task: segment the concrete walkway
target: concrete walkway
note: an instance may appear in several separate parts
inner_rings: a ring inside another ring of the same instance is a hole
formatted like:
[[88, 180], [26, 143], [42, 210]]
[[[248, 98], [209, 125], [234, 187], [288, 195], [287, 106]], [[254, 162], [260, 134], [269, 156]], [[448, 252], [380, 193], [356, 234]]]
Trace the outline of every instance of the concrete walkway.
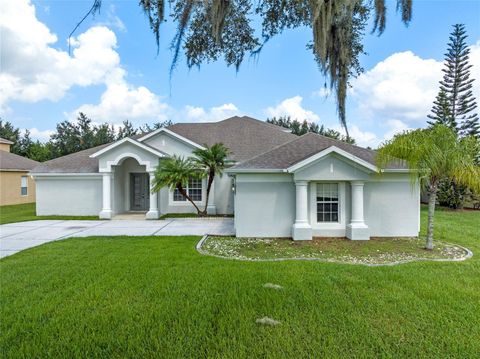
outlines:
[[72, 237], [103, 236], [161, 236], [170, 235], [174, 236], [187, 235], [234, 235], [233, 218], [205, 218], [203, 219], [178, 219], [156, 220], [112, 220], [108, 221], [92, 220], [44, 220], [13, 223], [0, 226], [0, 258], [13, 254], [22, 250], [49, 242]]

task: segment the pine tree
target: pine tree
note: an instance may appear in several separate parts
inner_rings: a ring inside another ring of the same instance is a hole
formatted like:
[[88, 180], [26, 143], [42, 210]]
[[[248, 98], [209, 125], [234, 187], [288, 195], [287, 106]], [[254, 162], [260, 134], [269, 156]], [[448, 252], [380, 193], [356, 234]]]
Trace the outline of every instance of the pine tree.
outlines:
[[480, 136], [480, 127], [478, 115], [474, 110], [478, 107], [472, 92], [472, 84], [474, 80], [470, 78], [470, 70], [473, 65], [469, 64], [469, 58], [470, 50], [467, 45], [466, 40], [467, 36], [464, 24], [457, 24], [453, 26], [454, 30], [451, 34], [447, 52], [445, 55], [445, 68], [443, 69], [444, 75], [442, 81], [440, 81], [440, 92], [432, 110], [433, 114], [429, 116], [436, 123], [442, 123], [445, 118], [442, 119], [442, 112], [437, 113], [439, 100], [441, 92], [445, 92], [448, 101], [453, 123], [461, 136], [470, 135]]
[[433, 125], [439, 123], [443, 124], [456, 131], [457, 131], [457, 124], [452, 114], [450, 108], [450, 104], [446, 92], [441, 89], [437, 96], [431, 111], [433, 112], [428, 117], [434, 121], [427, 121], [429, 125]]

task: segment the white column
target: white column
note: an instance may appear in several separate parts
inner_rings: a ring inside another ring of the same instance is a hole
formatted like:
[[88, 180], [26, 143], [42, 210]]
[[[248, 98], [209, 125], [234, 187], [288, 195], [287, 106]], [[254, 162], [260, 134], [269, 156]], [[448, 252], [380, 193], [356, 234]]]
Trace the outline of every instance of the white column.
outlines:
[[369, 232], [368, 227], [365, 223], [364, 218], [364, 181], [351, 181], [351, 221], [347, 228], [347, 238], [354, 240], [369, 240]]
[[150, 171], [149, 176], [150, 174], [149, 183], [149, 189], [150, 193], [149, 198], [149, 210], [146, 215], [146, 219], [158, 219], [159, 217], [158, 204], [158, 194], [159, 193], [155, 192], [152, 193], [153, 184], [154, 180], [154, 173]]
[[295, 222], [292, 229], [292, 236], [294, 240], [312, 240], [312, 230], [310, 225], [308, 221], [308, 181], [295, 181], [296, 191], [296, 213]]
[[110, 172], [104, 172], [102, 178], [102, 190], [103, 188], [102, 195], [103, 201], [102, 208], [101, 212], [99, 214], [99, 218], [104, 219], [111, 219], [112, 217], [111, 198], [111, 191], [112, 173]]
[[212, 183], [210, 191], [208, 204], [207, 207], [207, 214], [215, 215], [216, 214], [215, 195], [215, 179]]

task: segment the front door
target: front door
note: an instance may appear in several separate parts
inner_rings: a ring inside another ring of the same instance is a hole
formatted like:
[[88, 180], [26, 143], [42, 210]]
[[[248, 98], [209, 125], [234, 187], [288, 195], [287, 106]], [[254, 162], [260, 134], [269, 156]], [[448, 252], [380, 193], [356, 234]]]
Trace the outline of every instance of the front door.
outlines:
[[133, 211], [144, 211], [148, 210], [149, 200], [149, 176], [145, 173], [130, 173], [130, 180], [131, 186], [130, 190], [131, 194], [130, 209]]

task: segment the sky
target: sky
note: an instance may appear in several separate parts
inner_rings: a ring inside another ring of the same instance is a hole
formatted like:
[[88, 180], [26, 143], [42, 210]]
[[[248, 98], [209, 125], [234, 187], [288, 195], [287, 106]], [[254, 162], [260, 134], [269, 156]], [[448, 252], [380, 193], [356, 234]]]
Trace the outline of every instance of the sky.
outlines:
[[[159, 53], [145, 16], [135, 1], [120, 1], [104, 0], [100, 14], [87, 19], [76, 32], [72, 41], [72, 53], [68, 53], [68, 35], [92, 4], [92, 0], [76, 1], [0, 0], [0, 117], [23, 129], [29, 129], [35, 139], [46, 141], [59, 122], [66, 120], [74, 121], [80, 110], [97, 123], [106, 122], [117, 125], [128, 119], [136, 126], [169, 119], [174, 122], [206, 122], [222, 120], [234, 115], [248, 115], [262, 120], [274, 116], [289, 115], [293, 118], [306, 119], [340, 130], [334, 97], [324, 89], [325, 80], [306, 45], [312, 39], [311, 30], [306, 28], [287, 31], [268, 42], [257, 59], [246, 58], [238, 72], [220, 61], [189, 70], [183, 56], [169, 81], [169, 69], [172, 57], [170, 43], [175, 33], [175, 25], [169, 22], [163, 25]], [[441, 79], [444, 55], [452, 25], [458, 23], [465, 24], [469, 36], [467, 42], [470, 47], [475, 98], [480, 99], [480, 0], [413, 0], [413, 20], [407, 28], [395, 10], [395, 1], [387, 1], [387, 28], [381, 36], [370, 34], [370, 26], [364, 40], [366, 54], [360, 58], [365, 72], [351, 82], [347, 100], [347, 122], [350, 133], [360, 145], [374, 147], [402, 130], [424, 127]]]

